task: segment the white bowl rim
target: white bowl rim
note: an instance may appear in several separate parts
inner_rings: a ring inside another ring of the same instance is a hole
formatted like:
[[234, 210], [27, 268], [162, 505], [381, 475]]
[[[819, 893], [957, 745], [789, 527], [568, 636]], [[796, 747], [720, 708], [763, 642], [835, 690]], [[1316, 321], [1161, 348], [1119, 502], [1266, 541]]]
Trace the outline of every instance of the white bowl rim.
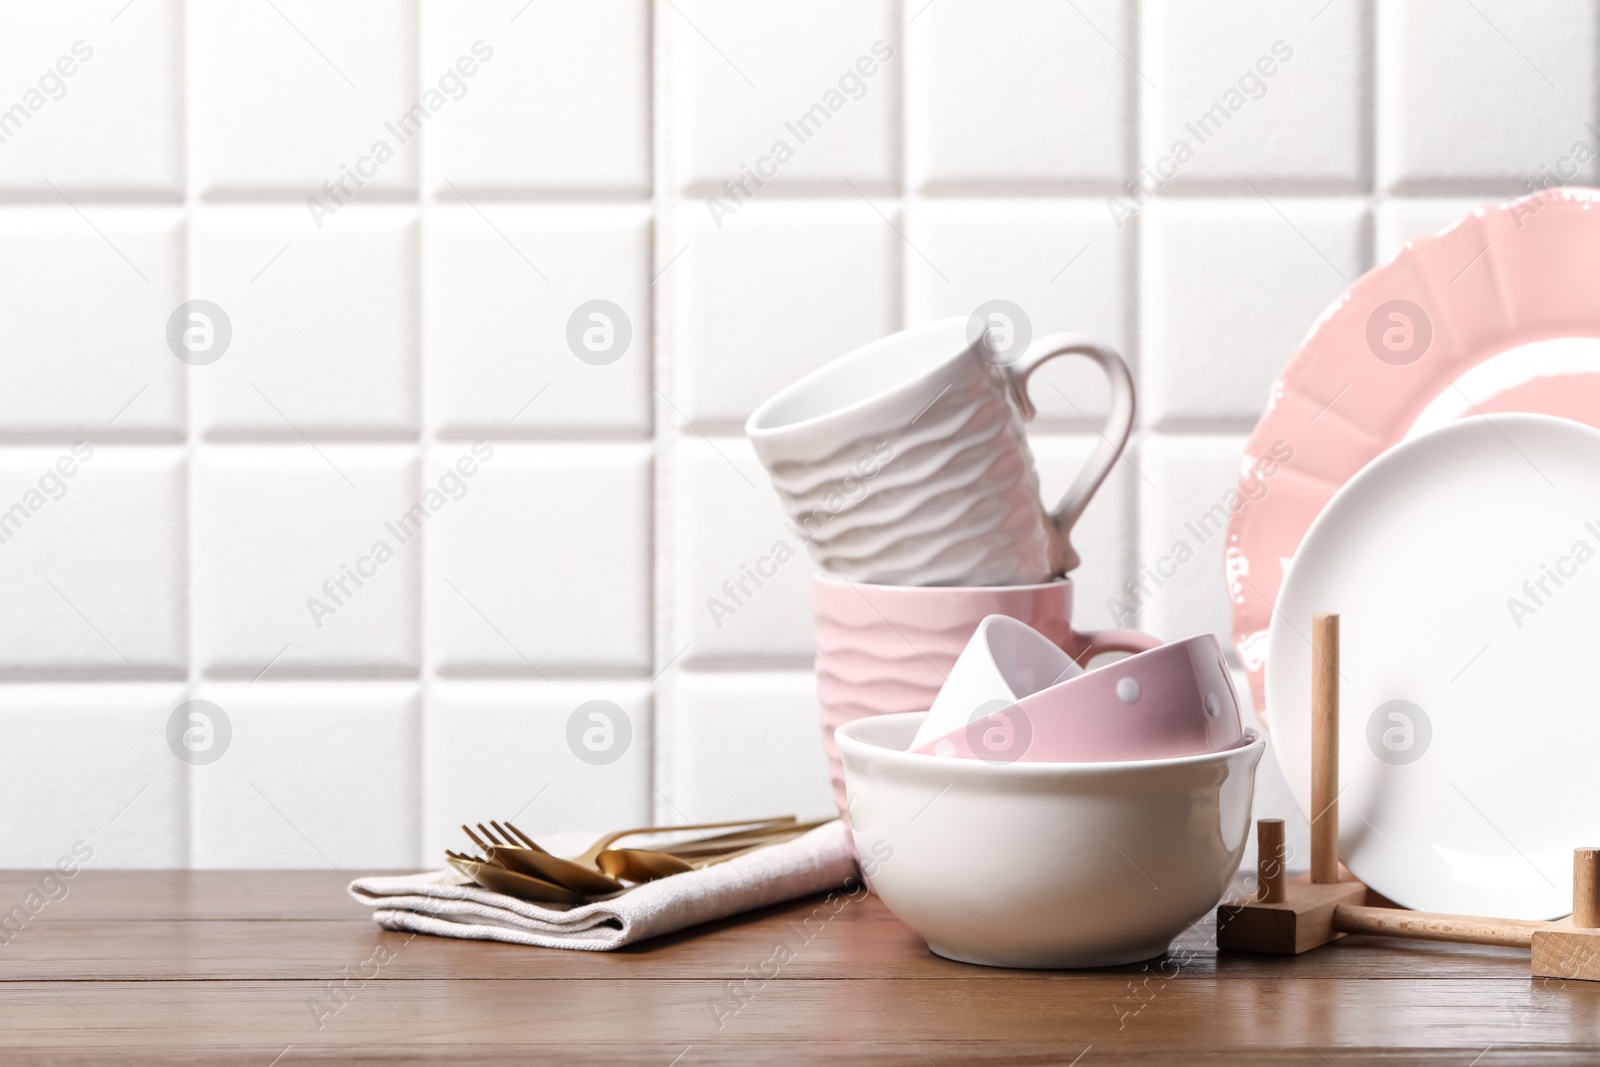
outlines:
[[1266, 736], [1259, 731], [1245, 728], [1241, 744], [1216, 751], [1153, 759], [1118, 761], [1067, 762], [1018, 761], [993, 763], [981, 759], [932, 755], [892, 749], [867, 742], [851, 735], [852, 730], [862, 726], [899, 720], [922, 719], [928, 712], [903, 712], [886, 715], [868, 716], [840, 725], [834, 732], [839, 750], [901, 767], [926, 771], [936, 770], [973, 776], [998, 774], [1028, 777], [1058, 777], [1064, 773], [1083, 776], [1105, 776], [1227, 761], [1252, 749], [1265, 747]]

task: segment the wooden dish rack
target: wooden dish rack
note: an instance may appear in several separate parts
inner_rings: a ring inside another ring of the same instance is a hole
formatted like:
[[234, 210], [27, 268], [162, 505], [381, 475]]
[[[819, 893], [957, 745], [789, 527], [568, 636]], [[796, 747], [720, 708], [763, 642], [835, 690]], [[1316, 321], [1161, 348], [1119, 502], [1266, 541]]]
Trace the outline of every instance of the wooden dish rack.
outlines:
[[1394, 936], [1448, 942], [1530, 948], [1532, 976], [1600, 982], [1600, 848], [1577, 848], [1574, 856], [1573, 913], [1558, 921], [1532, 921], [1413, 911], [1393, 906], [1369, 906], [1369, 889], [1364, 883], [1341, 875], [1338, 846], [1339, 617], [1325, 613], [1313, 619], [1311, 864], [1308, 877], [1286, 878], [1283, 820], [1263, 818], [1256, 823], [1259, 888], [1255, 900], [1223, 904], [1217, 908], [1217, 946], [1222, 950], [1298, 955], [1353, 933]]

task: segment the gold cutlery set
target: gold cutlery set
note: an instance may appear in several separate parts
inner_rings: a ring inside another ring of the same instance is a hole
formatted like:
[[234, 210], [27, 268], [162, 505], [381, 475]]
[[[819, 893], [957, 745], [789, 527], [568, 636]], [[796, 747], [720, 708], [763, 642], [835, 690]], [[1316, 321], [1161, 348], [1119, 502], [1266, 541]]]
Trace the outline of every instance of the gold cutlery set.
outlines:
[[[477, 823], [477, 832], [463, 824], [462, 829], [483, 855], [445, 852], [450, 868], [479, 886], [523, 900], [543, 903], [578, 904], [611, 896], [635, 885], [736, 860], [761, 847], [792, 840], [831, 819], [799, 823], [793, 815], [776, 818], [626, 829], [602, 836], [580, 855], [567, 859], [550, 854], [511, 822]], [[729, 830], [724, 833], [677, 840], [651, 848], [616, 848], [614, 844], [628, 837], [649, 834], [656, 835], [705, 830]]]

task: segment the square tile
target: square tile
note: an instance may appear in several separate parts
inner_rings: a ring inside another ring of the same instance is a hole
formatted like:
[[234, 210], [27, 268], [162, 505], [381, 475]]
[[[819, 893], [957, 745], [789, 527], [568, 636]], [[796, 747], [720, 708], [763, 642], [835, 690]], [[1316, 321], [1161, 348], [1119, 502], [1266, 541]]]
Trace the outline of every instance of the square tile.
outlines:
[[460, 851], [465, 841], [460, 824], [509, 819], [529, 835], [581, 830], [600, 832], [651, 823], [652, 704], [647, 685], [610, 680], [581, 682], [443, 682], [430, 687], [424, 726], [424, 843], [426, 863], [448, 848]]
[[193, 605], [196, 653], [202, 670], [210, 677], [279, 679], [346, 673], [387, 676], [414, 674], [419, 668], [419, 554], [408, 510], [428, 504], [419, 490], [416, 450], [405, 446], [207, 446], [200, 451], [194, 478]]
[[[1465, 12], [1445, 0], [1413, 0], [1404, 4], [1385, 1], [1379, 5], [1379, 181], [1383, 187], [1437, 190], [1452, 187], [1480, 190], [1487, 184], [1500, 191], [1521, 193], [1559, 167], [1564, 182], [1589, 185], [1596, 181], [1600, 135], [1592, 129], [1596, 116], [1596, 13], [1593, 5], [1576, 0], [1523, 4], [1507, 0], [1474, 0], [1473, 10]], [[1586, 162], [1574, 160], [1572, 148], [1583, 142]]]
[[672, 50], [675, 178], [683, 191], [736, 203], [746, 197], [830, 187], [849, 191], [849, 184], [880, 189], [898, 184], [902, 49], [898, 5], [890, 0], [776, 0], [756, 6], [732, 0], [678, 0], [660, 13]]
[[685, 438], [677, 445], [674, 640], [685, 649], [679, 662], [688, 665], [764, 662], [804, 666], [813, 658], [811, 590], [816, 567], [803, 540], [794, 532], [750, 444], [744, 438]]
[[82, 216], [66, 206], [0, 209], [0, 277], [6, 282], [6, 344], [0, 348], [0, 421], [8, 435], [68, 439], [81, 434], [97, 441], [120, 436], [182, 438], [184, 425], [184, 365], [168, 347], [163, 327], [183, 298], [183, 220], [179, 211], [162, 208], [115, 208], [87, 204]]
[[191, 768], [194, 866], [206, 868], [286, 867], [330, 869], [330, 880], [365, 869], [415, 868], [422, 860], [419, 847], [420, 715], [417, 687], [401, 683], [278, 683], [202, 685], [195, 695], [222, 708], [232, 731], [228, 746], [217, 760]]
[[1392, 260], [1406, 242], [1436, 233], [1462, 220], [1483, 204], [1483, 198], [1426, 199], [1390, 198], [1379, 202], [1375, 210], [1375, 227], [1376, 263], [1382, 264]]
[[963, 191], [975, 188], [1017, 187], [1030, 188], [1117, 184], [1127, 175], [1135, 116], [1131, 83], [1138, 75], [1129, 63], [1138, 61], [1133, 29], [1133, 4], [1122, 0], [1097, 0], [1061, 5], [1028, 0], [957, 0], [925, 6], [913, 0], [909, 37], [910, 100], [908, 122], [913, 187], [923, 192]]
[[113, 447], [84, 440], [72, 445], [9, 448], [0, 453], [0, 588], [6, 589], [4, 612], [0, 612], [0, 673], [23, 677], [70, 672], [77, 678], [153, 679], [182, 677], [186, 666], [186, 523], [185, 456], [181, 447]]
[[1278, 197], [1269, 200], [1156, 202], [1143, 213], [1142, 403], [1147, 425], [1166, 427], [1213, 425], [1246, 428], [1259, 419], [1272, 381], [1290, 359], [1314, 321], [1370, 263], [1367, 209], [1361, 200], [1307, 200]]
[[419, 83], [417, 65], [417, 12], [415, 0], [358, 0], [334, 6], [303, 0], [276, 0], [271, 4], [240, 5], [229, 0], [190, 0], [187, 31], [190, 177], [202, 197], [284, 195], [297, 199], [315, 197], [327, 207], [417, 191], [417, 129], [450, 119], [448, 96], [427, 94]]
[[58, 202], [60, 195], [123, 193], [143, 197], [174, 197], [182, 191], [182, 15], [178, 0], [153, 0], [130, 7], [121, 0], [97, 0], [65, 5], [7, 2], [2, 9], [6, 32], [0, 39], [0, 68], [9, 73], [0, 126], [0, 190], [23, 192]]
[[[1125, 595], [1123, 584], [1131, 573], [1136, 542], [1133, 498], [1144, 480], [1131, 449], [1120, 458], [1073, 528], [1069, 539], [1083, 562], [1070, 575], [1074, 584], [1073, 626], [1078, 630], [1126, 628], [1133, 624], [1117, 617], [1115, 601]], [[1044, 502], [1052, 509], [1089, 461], [1101, 438], [1084, 436], [1033, 435], [1030, 442], [1036, 458]]]
[[814, 368], [899, 328], [900, 238], [876, 211], [895, 219], [893, 205], [874, 207], [855, 199], [838, 203], [749, 204], [719, 229], [698, 205], [682, 206], [670, 250], [682, 256], [670, 269], [675, 301], [674, 358], [679, 381], [669, 390], [674, 406], [708, 433], [717, 428], [742, 432], [743, 421], [758, 404]]
[[440, 502], [427, 526], [427, 641], [432, 668], [442, 674], [541, 676], [590, 670], [648, 670], [652, 662], [651, 449], [643, 444], [538, 445], [477, 443], [436, 445], [430, 451], [424, 478], [425, 497]]
[[[908, 280], [908, 315], [913, 323], [972, 314], [987, 301], [1005, 299], [1023, 309], [1027, 330], [1034, 339], [1062, 331], [1086, 334], [1110, 345], [1134, 366], [1133, 227], [1114, 227], [1101, 201], [1012, 200], [1004, 201], [921, 201], [910, 208], [907, 235], [926, 260], [913, 253], [905, 257]], [[1084, 433], [1102, 421], [1109, 407], [1109, 390], [1102, 372], [1081, 358], [1060, 358], [1042, 366], [1029, 384], [1040, 426]]]
[[306, 437], [415, 436], [419, 423], [419, 228], [414, 208], [353, 206], [318, 230], [308, 225], [302, 209], [289, 207], [227, 208], [201, 210], [193, 230], [190, 293], [220, 306], [231, 326], [231, 342], [218, 358], [193, 370], [196, 424], [208, 438], [262, 438], [301, 442]]
[[1118, 606], [1118, 612], [1136, 611], [1139, 628], [1169, 641], [1211, 631], [1226, 648], [1230, 644], [1231, 614], [1224, 576], [1223, 556], [1227, 525], [1236, 509], [1248, 506], [1236, 493], [1245, 436], [1160, 436], [1145, 441], [1135, 458], [1150, 483], [1140, 482], [1140, 521], [1139, 558], [1134, 567], [1134, 587]]
[[70, 684], [0, 685], [0, 727], [8, 741], [0, 753], [0, 808], [15, 813], [0, 844], [0, 868], [54, 868], [62, 857], [76, 858], [81, 869], [175, 867], [187, 864], [187, 791], [185, 766], [167, 749], [166, 728], [170, 714], [185, 698], [182, 684]]
[[1308, 185], [1365, 188], [1369, 179], [1367, 107], [1369, 5], [1364, 2], [1325, 5], [1324, 0], [1231, 0], [1203, 5], [1159, 0], [1144, 13], [1144, 68], [1153, 84], [1145, 86], [1148, 105], [1137, 181], [1149, 192], [1159, 187], [1179, 190], [1194, 183], [1222, 183], [1250, 193], [1249, 181], [1269, 189]]
[[[648, 433], [652, 411], [651, 218], [649, 209], [617, 206], [513, 206], [483, 205], [488, 222], [469, 206], [434, 207], [427, 222], [424, 325], [428, 404], [434, 431], [455, 437], [483, 435], [490, 438], [607, 432]], [[621, 315], [594, 303], [607, 300]]]
[[656, 811], [661, 818], [706, 821], [793, 814], [802, 819], [824, 817], [834, 810], [821, 734], [820, 717], [813, 675], [808, 672], [684, 673], [679, 677], [675, 691], [670, 754], [670, 777]]
[[427, 0], [423, 5], [422, 77], [424, 88], [438, 88], [450, 101], [447, 114], [429, 126], [424, 142], [426, 180], [433, 193], [446, 197], [453, 185], [466, 192], [618, 192], [647, 195], [650, 188], [651, 43], [649, 5], [643, 0], [602, 0], [528, 5], [525, 0]]

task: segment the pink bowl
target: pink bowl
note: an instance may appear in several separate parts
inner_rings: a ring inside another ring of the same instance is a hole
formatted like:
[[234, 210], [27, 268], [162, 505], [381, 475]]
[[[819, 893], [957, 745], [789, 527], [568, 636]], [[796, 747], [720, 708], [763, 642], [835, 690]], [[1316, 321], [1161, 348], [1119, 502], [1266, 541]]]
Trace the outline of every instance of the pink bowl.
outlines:
[[1064, 681], [1012, 703], [994, 701], [974, 709], [968, 727], [951, 732], [915, 750], [919, 754], [981, 759], [991, 763], [1128, 761], [1193, 755], [1230, 749], [1244, 742], [1237, 697], [1217, 640], [1212, 634], [1204, 634], [1149, 650]]

